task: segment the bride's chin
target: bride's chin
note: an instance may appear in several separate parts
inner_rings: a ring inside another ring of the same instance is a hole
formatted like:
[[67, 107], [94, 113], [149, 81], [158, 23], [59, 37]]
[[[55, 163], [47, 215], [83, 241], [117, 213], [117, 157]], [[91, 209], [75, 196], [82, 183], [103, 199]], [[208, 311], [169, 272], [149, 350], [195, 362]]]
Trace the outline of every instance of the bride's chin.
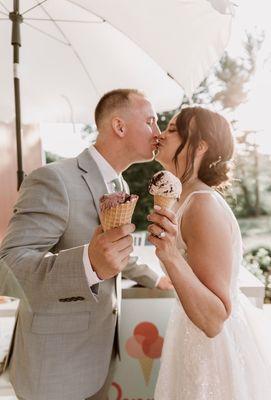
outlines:
[[164, 162], [163, 161], [163, 157], [159, 150], [158, 150], [155, 156], [155, 160], [161, 164], [162, 166]]
[[160, 159], [158, 155], [155, 157], [155, 161], [157, 161], [161, 166], [165, 168], [165, 164], [164, 164], [163, 160]]

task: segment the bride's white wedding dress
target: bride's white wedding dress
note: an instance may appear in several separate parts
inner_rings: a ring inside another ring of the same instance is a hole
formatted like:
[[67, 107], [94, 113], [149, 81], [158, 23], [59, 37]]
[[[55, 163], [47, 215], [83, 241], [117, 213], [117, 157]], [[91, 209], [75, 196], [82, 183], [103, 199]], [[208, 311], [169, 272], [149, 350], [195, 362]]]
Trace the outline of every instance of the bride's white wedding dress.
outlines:
[[[267, 319], [262, 310], [255, 308], [238, 287], [238, 277], [240, 265], [242, 261], [242, 240], [238, 224], [230, 208], [222, 197], [214, 191], [194, 191], [186, 199], [178, 211], [179, 221], [192, 195], [199, 193], [214, 196], [224, 209], [231, 224], [232, 230], [232, 243], [234, 254], [232, 269], [231, 291], [232, 311], [221, 332], [214, 338], [209, 338], [198, 328], [191, 321], [187, 316], [179, 300], [173, 306], [165, 338], [159, 375], [155, 392], [154, 400], [271, 400], [271, 322]], [[182, 239], [180, 231], [178, 239], [180, 250], [185, 257], [186, 246]]]

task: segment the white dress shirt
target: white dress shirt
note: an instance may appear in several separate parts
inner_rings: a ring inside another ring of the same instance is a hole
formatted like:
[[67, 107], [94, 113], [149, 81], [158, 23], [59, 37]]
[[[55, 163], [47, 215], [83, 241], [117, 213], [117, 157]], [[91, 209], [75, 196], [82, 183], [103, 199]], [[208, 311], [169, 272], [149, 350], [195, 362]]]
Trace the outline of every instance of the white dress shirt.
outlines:
[[[121, 179], [121, 175], [118, 175], [117, 173], [104, 157], [100, 154], [96, 148], [93, 145], [89, 147], [89, 151], [92, 157], [96, 163], [99, 170], [100, 171], [107, 188], [108, 192], [110, 193], [114, 191], [114, 187], [111, 181], [117, 178]], [[86, 275], [89, 286], [96, 284], [102, 281], [97, 275], [93, 269], [90, 262], [88, 254], [88, 250], [89, 244], [84, 245], [83, 260]]]
[[[116, 171], [113, 168], [98, 151], [93, 145], [89, 147], [89, 151], [92, 157], [96, 163], [101, 174], [103, 178], [109, 193], [114, 192], [114, 185], [111, 181], [117, 178], [122, 180], [122, 174], [118, 175]], [[88, 250], [89, 244], [84, 245], [83, 262], [87, 279], [88, 285], [91, 286], [98, 283], [102, 281], [97, 275], [93, 269], [90, 262], [88, 254]], [[161, 277], [161, 276], [160, 275], [156, 283], [156, 287]]]

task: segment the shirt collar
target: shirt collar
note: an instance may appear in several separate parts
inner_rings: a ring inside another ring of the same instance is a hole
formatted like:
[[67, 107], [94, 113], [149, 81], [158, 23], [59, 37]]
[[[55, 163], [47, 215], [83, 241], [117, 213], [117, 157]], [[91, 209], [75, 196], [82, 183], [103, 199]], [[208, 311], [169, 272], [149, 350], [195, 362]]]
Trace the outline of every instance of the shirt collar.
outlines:
[[106, 184], [110, 183], [112, 180], [117, 178], [121, 179], [121, 173], [119, 176], [117, 173], [114, 169], [108, 162], [98, 151], [92, 144], [89, 148], [89, 151], [92, 157], [96, 163], [98, 167]]

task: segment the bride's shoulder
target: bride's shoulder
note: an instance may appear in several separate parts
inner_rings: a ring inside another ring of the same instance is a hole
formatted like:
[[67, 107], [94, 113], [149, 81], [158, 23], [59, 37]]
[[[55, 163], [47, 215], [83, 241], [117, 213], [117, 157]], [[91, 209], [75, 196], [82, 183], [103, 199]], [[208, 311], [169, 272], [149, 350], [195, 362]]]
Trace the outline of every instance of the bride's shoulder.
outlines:
[[207, 190], [195, 192], [191, 195], [187, 204], [184, 211], [184, 217], [188, 217], [190, 222], [196, 220], [194, 221], [204, 220], [208, 222], [214, 219], [223, 219], [225, 215], [225, 211], [223, 207], [221, 207], [221, 201], [223, 201], [221, 197], [218, 193], [213, 190]]
[[210, 195], [201, 193], [198, 193], [192, 196], [191, 200], [184, 211], [181, 223], [182, 234], [185, 242], [187, 242], [189, 238], [193, 238], [197, 241], [205, 242], [208, 238], [214, 240], [214, 241], [223, 235], [227, 238], [229, 238], [231, 234], [231, 223], [225, 210], [217, 196], [221, 196], [218, 194], [210, 193]]

